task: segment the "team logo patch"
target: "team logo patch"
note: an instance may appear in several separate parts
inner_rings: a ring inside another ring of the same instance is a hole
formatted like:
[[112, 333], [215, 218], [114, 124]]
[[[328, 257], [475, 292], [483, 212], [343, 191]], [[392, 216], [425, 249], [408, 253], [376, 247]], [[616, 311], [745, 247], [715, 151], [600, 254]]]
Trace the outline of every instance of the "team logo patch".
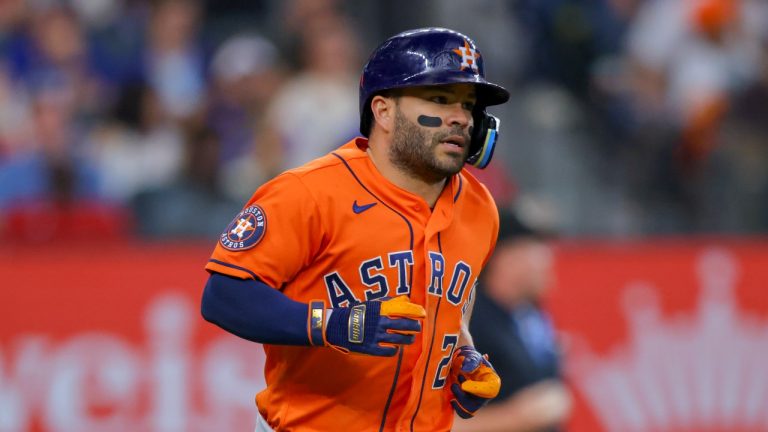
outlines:
[[220, 237], [220, 243], [226, 249], [232, 251], [238, 251], [250, 249], [258, 243], [262, 238], [266, 229], [266, 216], [263, 210], [258, 206], [252, 205], [240, 212], [227, 227]]
[[480, 54], [476, 52], [476, 51], [465, 39], [464, 46], [453, 50], [452, 51], [460, 56], [461, 56], [462, 62], [460, 66], [461, 71], [467, 68], [471, 68], [474, 72], [478, 72], [478, 68], [476, 60], [480, 57]]

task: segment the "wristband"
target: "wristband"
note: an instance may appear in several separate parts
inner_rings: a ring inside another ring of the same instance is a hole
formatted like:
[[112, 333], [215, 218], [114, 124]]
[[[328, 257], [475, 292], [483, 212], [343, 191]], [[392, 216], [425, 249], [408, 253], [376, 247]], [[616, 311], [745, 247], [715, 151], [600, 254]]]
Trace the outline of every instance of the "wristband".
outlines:
[[325, 302], [321, 300], [312, 300], [309, 304], [309, 312], [307, 321], [309, 340], [311, 345], [321, 347], [325, 345], [324, 331], [326, 323], [325, 314], [326, 313]]

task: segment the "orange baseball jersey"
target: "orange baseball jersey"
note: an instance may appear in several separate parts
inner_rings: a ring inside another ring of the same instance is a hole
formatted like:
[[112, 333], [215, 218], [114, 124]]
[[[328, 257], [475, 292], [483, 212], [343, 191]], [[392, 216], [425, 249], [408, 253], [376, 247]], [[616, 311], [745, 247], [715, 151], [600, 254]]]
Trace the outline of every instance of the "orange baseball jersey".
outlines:
[[259, 412], [275, 430], [324, 431], [435, 431], [450, 430], [454, 414], [449, 402], [452, 394], [446, 384], [450, 358], [459, 341], [461, 319], [472, 296], [476, 279], [494, 248], [498, 229], [497, 209], [487, 189], [465, 170], [450, 179], [432, 211], [423, 199], [392, 184], [379, 173], [365, 152], [367, 140], [359, 137], [327, 155], [298, 168], [286, 172], [260, 187], [221, 237], [205, 269], [240, 278], [256, 278], [300, 302], [324, 299], [330, 307], [345, 307], [354, 303], [405, 294], [428, 311], [419, 336], [392, 358], [343, 353], [327, 347], [263, 345], [267, 356], [265, 368], [266, 388], [255, 397]]

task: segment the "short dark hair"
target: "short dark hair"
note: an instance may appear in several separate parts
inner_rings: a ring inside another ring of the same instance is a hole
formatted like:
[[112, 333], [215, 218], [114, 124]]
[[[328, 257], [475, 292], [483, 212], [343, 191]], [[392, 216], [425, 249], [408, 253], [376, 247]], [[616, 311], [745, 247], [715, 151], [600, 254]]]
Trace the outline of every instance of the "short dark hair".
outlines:
[[505, 209], [499, 209], [499, 230], [497, 243], [506, 242], [519, 239], [528, 239], [540, 241], [545, 241], [552, 238], [553, 234], [548, 231], [536, 228], [524, 222], [515, 212]]

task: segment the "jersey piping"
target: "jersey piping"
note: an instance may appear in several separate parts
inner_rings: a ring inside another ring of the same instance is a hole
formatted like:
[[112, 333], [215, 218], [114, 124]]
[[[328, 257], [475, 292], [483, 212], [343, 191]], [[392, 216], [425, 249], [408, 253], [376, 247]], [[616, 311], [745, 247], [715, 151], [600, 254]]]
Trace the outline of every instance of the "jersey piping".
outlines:
[[211, 258], [209, 261], [223, 266], [238, 270], [244, 272], [248, 274], [255, 280], [259, 280], [259, 279], [255, 273], [250, 270], [246, 268], [229, 263], [215, 259]]
[[[442, 302], [442, 295], [438, 300], [435, 311], [432, 327], [432, 332], [430, 344], [427, 356], [426, 364], [430, 364], [431, 355], [433, 350], [435, 337], [437, 326], [437, 321], [439, 316], [440, 306]], [[410, 431], [413, 432], [414, 423], [420, 409], [423, 397], [424, 387], [429, 368], [425, 368], [420, 389], [419, 397], [414, 414], [411, 419], [410, 427]], [[437, 233], [438, 248], [441, 254], [442, 253], [441, 234]]]
[[[366, 186], [358, 177], [348, 163], [339, 154], [331, 153], [341, 161], [355, 180], [362, 188], [379, 202], [391, 211], [401, 217], [408, 227], [409, 231], [409, 249], [413, 251], [414, 243], [414, 237], [412, 225], [408, 219], [402, 214], [390, 206], [371, 191]], [[379, 431], [383, 431], [386, 421], [387, 416], [399, 377], [403, 355], [403, 348], [400, 348], [393, 381], [382, 413], [382, 418]], [[409, 276], [409, 285], [412, 286], [413, 271]]]
[[462, 177], [461, 175], [458, 175], [458, 180], [459, 180], [456, 194], [454, 196], [454, 200], [453, 198], [454, 204], [458, 199], [460, 194], [461, 194], [463, 182]]

